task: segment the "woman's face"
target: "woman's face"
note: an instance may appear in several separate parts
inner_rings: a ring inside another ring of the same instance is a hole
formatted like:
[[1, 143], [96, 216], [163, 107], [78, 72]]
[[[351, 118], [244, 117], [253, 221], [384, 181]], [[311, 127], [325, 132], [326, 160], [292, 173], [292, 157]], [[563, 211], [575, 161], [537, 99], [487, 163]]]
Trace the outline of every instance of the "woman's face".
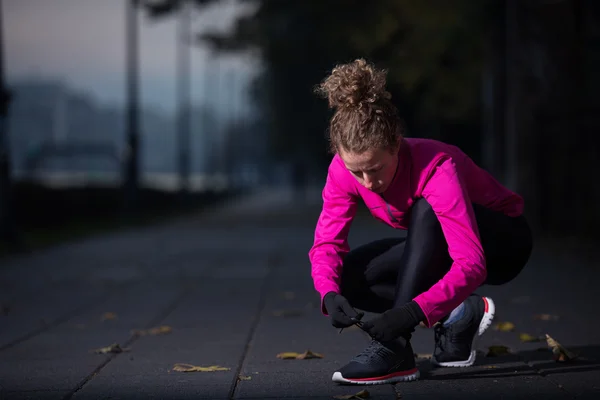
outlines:
[[369, 150], [359, 154], [347, 152], [340, 148], [338, 152], [346, 167], [360, 183], [363, 186], [369, 190], [381, 194], [389, 187], [394, 177], [398, 162], [398, 150], [392, 151], [388, 149]]

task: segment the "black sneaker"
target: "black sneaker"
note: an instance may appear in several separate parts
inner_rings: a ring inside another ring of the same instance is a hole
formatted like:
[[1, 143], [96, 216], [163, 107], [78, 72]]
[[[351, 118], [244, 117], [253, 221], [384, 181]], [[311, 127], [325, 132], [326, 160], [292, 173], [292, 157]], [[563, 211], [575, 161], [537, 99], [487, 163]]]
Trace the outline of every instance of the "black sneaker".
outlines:
[[466, 367], [474, 364], [476, 356], [476, 351], [475, 347], [476, 341], [489, 327], [493, 320], [495, 312], [495, 305], [491, 298], [472, 295], [464, 302], [465, 305], [464, 316], [460, 319], [445, 327], [442, 323], [435, 326], [434, 330], [435, 334], [435, 348], [431, 360], [432, 364], [443, 367]]
[[[409, 341], [407, 342], [396, 341], [392, 344], [385, 346], [373, 339], [370, 344], [365, 350], [355, 357], [347, 364], [332, 375], [332, 382], [348, 384], [367, 385], [386, 384], [404, 381], [412, 381], [419, 378], [419, 372], [415, 365], [415, 359], [413, 351]], [[405, 346], [399, 343], [407, 343]]]

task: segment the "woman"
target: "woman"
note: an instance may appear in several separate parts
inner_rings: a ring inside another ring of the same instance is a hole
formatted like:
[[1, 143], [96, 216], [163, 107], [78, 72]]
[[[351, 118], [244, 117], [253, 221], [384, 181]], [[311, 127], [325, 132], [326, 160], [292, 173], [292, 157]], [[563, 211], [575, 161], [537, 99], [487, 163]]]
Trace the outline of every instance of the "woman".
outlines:
[[[414, 380], [419, 377], [410, 343], [411, 334], [419, 323], [435, 328], [435, 345], [432, 361], [437, 366], [471, 366], [475, 360], [474, 340], [491, 325], [495, 310], [493, 300], [473, 293], [482, 284], [501, 285], [517, 276], [528, 260], [532, 249], [531, 231], [523, 213], [523, 199], [503, 186], [456, 147], [434, 140], [405, 138], [400, 117], [385, 88], [386, 73], [360, 59], [351, 63], [337, 66], [318, 88], [335, 112], [330, 122], [329, 137], [333, 156], [323, 191], [323, 208], [317, 223], [313, 245], [309, 253], [315, 289], [320, 293], [322, 310], [338, 329], [357, 324], [374, 339], [365, 350], [333, 374], [333, 382], [371, 384]], [[350, 251], [346, 237], [361, 199], [374, 217], [395, 228], [407, 231], [405, 236], [377, 240]], [[355, 308], [380, 314], [371, 320], [361, 322], [362, 315]]]

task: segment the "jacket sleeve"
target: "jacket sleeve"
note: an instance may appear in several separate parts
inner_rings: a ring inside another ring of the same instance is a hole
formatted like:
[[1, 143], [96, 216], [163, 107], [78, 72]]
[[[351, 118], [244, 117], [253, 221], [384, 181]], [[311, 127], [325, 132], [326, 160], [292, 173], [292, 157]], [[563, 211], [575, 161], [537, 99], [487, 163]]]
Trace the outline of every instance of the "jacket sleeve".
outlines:
[[330, 290], [340, 294], [340, 282], [343, 259], [349, 251], [348, 239], [348, 233], [357, 209], [357, 200], [356, 196], [343, 190], [336, 181], [330, 168], [322, 194], [323, 202], [322, 210], [318, 219], [314, 236], [314, 243], [309, 252], [309, 257], [311, 264], [311, 273], [315, 288], [321, 298], [321, 310], [327, 316], [327, 312], [323, 305], [323, 298]]
[[464, 185], [452, 159], [447, 158], [437, 166], [422, 192], [422, 197], [428, 201], [437, 216], [448, 245], [449, 254], [453, 261], [450, 269], [443, 278], [436, 283], [427, 291], [419, 295], [414, 299], [420, 306], [427, 318], [426, 322], [429, 328], [466, 299], [475, 289], [483, 283], [487, 275], [485, 258], [471, 201]]

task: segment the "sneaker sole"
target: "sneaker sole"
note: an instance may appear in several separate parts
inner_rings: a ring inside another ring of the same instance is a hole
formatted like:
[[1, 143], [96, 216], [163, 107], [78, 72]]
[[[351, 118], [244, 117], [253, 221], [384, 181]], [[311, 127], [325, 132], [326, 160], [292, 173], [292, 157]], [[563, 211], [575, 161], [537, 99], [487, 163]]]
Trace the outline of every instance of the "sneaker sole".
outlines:
[[443, 362], [437, 362], [433, 356], [431, 359], [432, 364], [442, 367], [468, 367], [474, 364], [476, 357], [476, 352], [475, 348], [479, 338], [492, 324], [495, 314], [495, 305], [492, 299], [487, 297], [482, 297], [485, 304], [484, 314], [478, 329], [477, 335], [475, 335], [471, 346], [472, 350], [468, 359], [463, 361]]
[[359, 385], [370, 385], [387, 384], [401, 382], [414, 381], [419, 379], [420, 375], [419, 371], [416, 367], [415, 369], [409, 370], [387, 375], [380, 377], [371, 378], [349, 379], [344, 378], [340, 372], [335, 372], [332, 377], [332, 381], [338, 383], [350, 384]]

